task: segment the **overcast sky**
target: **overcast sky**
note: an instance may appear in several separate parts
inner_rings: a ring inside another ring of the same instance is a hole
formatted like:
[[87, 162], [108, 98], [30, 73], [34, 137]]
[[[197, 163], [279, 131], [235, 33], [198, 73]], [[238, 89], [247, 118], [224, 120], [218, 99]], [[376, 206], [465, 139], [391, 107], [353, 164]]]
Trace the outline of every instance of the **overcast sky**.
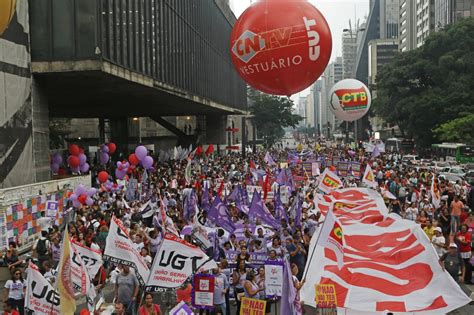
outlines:
[[[359, 19], [361, 24], [369, 12], [369, 0], [309, 0], [323, 15], [326, 19], [330, 27], [333, 41], [333, 47], [331, 60], [334, 60], [336, 57], [341, 56], [341, 48], [342, 42], [341, 37], [344, 28], [349, 28], [349, 20], [351, 20], [352, 26], [354, 29], [354, 22], [355, 18]], [[231, 7], [237, 17], [239, 17], [245, 9], [249, 6], [251, 2], [256, 2], [256, 0], [230, 0]], [[293, 95], [292, 100], [297, 101], [299, 95]], [[309, 93], [309, 90], [300, 93], [301, 95], [305, 95]]]

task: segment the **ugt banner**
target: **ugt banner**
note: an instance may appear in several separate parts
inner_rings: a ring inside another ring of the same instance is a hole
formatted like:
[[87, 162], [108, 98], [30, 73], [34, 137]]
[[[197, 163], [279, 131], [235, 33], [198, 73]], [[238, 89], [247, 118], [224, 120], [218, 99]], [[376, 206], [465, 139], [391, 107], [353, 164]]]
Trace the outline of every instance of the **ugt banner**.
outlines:
[[167, 233], [154, 260], [149, 280], [147, 284], [147, 291], [156, 291], [162, 288], [175, 288], [179, 287], [194, 273], [200, 270], [209, 270], [217, 267], [217, 264], [198, 247], [190, 244], [171, 233]]
[[30, 262], [27, 271], [27, 287], [25, 299], [25, 308], [34, 314], [60, 315], [60, 311], [59, 307], [60, 303], [60, 297], [58, 293], [39, 271], [37, 266]]

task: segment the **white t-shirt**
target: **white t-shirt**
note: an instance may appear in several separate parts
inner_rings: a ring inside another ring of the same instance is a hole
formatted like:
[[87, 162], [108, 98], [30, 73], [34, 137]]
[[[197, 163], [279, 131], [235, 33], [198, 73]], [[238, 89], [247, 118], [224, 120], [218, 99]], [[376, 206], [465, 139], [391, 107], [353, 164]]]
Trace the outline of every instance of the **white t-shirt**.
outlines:
[[144, 249], [144, 243], [142, 242], [140, 243], [133, 243], [133, 246], [139, 253], [143, 247]]
[[444, 246], [445, 244], [445, 237], [443, 236], [438, 236], [440, 237], [434, 236], [432, 238], [432, 243], [435, 250], [439, 257], [440, 257], [447, 251], [443, 248], [438, 246], [433, 245], [435, 244], [438, 244]]
[[47, 217], [41, 217], [37, 219], [37, 224], [40, 228], [41, 231], [49, 231], [49, 229], [51, 226], [51, 218]]
[[8, 280], [5, 285], [6, 286], [4, 287], [9, 289], [8, 299], [9, 298], [16, 300], [20, 300], [24, 297], [23, 290], [27, 285], [26, 281], [24, 279], [23, 282], [19, 280], [12, 281], [14, 280]]

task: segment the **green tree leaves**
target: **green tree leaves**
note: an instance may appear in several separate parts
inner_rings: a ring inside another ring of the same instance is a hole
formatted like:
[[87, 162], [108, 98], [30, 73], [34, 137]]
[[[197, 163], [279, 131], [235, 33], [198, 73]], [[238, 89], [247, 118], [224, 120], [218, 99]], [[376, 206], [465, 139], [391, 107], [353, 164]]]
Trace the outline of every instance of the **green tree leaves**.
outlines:
[[286, 97], [282, 97], [261, 93], [255, 90], [249, 89], [248, 96], [251, 101], [249, 106], [256, 126], [259, 134], [263, 138], [265, 147], [268, 148], [272, 146], [285, 135], [283, 128], [288, 127], [295, 127], [302, 118], [301, 116], [292, 113], [293, 101]]
[[[438, 131], [447, 129], [439, 127], [451, 121], [456, 121], [466, 113], [474, 113], [474, 18], [468, 18], [448, 27], [443, 31], [431, 35], [422, 47], [416, 50], [400, 54], [394, 58], [392, 62], [381, 69], [377, 76], [376, 95], [373, 106], [375, 113], [381, 116], [389, 123], [398, 124], [405, 136], [413, 137], [420, 146], [429, 146], [433, 141], [446, 140], [444, 132]], [[462, 129], [458, 139], [464, 139]]]

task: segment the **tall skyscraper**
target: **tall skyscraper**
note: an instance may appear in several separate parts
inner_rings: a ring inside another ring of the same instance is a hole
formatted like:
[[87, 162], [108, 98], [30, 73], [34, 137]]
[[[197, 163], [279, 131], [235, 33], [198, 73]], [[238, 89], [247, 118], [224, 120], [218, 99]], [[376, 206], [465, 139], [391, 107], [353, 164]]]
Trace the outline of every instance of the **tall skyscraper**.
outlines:
[[434, 10], [434, 0], [416, 0], [416, 47], [419, 47], [423, 45], [426, 39], [434, 30], [435, 23], [434, 18], [435, 15]]
[[398, 33], [399, 19], [399, 13], [400, 5], [399, 0], [380, 0], [379, 26], [380, 30], [379, 29], [381, 39], [389, 39], [398, 38], [399, 32]]
[[455, 23], [461, 19], [468, 17], [474, 16], [474, 0], [434, 0], [434, 26], [436, 31], [439, 31], [447, 25]]
[[306, 117], [306, 101], [307, 97], [305, 96], [300, 96], [296, 107], [296, 113], [302, 117], [304, 118], [300, 123], [300, 125], [306, 126], [307, 122]]
[[357, 49], [357, 31], [348, 30], [342, 34], [342, 53], [343, 75], [343, 79], [352, 77], [353, 69], [355, 64]]
[[[369, 75], [368, 79], [369, 87], [377, 83], [376, 80], [377, 74], [383, 66], [391, 62], [391, 61], [398, 51], [398, 40], [394, 39], [377, 39], [369, 42]], [[376, 96], [373, 91], [373, 98], [377, 97]]]
[[321, 132], [326, 136], [330, 136], [330, 132], [334, 132], [336, 130], [340, 123], [335, 117], [332, 113], [329, 108], [329, 94], [331, 89], [335, 84], [343, 79], [343, 57], [337, 57], [335, 61], [330, 63], [327, 67], [325, 71], [323, 76], [323, 80], [321, 80], [320, 99], [319, 117], [318, 121], [320, 128]]
[[411, 0], [400, 0], [399, 37], [399, 51], [403, 52], [412, 50], [416, 48], [416, 5], [415, 1]]

